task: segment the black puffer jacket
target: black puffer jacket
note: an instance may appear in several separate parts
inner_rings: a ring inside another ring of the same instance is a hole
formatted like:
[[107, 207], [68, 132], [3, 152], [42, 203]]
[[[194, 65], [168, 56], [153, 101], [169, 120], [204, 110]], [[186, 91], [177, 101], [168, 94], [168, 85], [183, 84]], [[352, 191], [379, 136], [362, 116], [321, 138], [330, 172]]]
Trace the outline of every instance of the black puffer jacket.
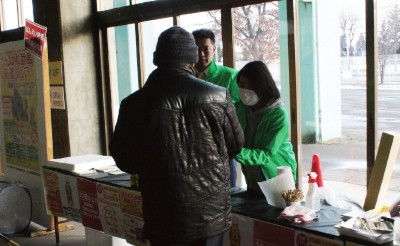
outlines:
[[193, 76], [192, 70], [176, 69], [156, 69], [150, 76], [145, 86], [122, 101], [118, 119], [110, 147], [111, 154], [119, 168], [127, 173], [138, 174], [143, 199], [144, 229], [146, 238], [158, 241], [180, 243], [214, 236], [227, 230], [231, 226], [230, 205], [229, 158], [234, 157], [243, 146], [243, 133], [238, 121], [235, 110], [226, 89], [198, 79]]

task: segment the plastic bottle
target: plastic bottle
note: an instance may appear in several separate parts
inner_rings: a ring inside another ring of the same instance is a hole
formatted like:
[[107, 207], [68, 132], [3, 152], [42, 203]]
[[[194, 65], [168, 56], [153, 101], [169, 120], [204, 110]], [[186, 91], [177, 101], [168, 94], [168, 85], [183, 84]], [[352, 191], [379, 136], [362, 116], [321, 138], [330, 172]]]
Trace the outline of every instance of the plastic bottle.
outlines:
[[397, 218], [396, 217], [394, 221], [393, 232], [393, 245], [400, 245], [400, 211]]
[[317, 210], [317, 211], [320, 210], [320, 198], [318, 194], [318, 186], [316, 180], [317, 174], [314, 172], [312, 172], [308, 174], [309, 178], [309, 185], [306, 197], [305, 206], [312, 209]]

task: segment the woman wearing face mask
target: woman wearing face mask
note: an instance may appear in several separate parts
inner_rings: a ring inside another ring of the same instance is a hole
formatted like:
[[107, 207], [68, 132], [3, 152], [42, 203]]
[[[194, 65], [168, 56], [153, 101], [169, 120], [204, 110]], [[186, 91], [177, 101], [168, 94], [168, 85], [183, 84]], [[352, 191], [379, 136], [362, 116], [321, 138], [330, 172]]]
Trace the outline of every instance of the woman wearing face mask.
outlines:
[[236, 104], [238, 117], [245, 134], [245, 140], [244, 147], [235, 159], [242, 164], [242, 168], [247, 184], [247, 190], [263, 195], [263, 194], [257, 182], [264, 181], [277, 176], [277, 166], [289, 166], [292, 171], [293, 177], [296, 178], [296, 173], [297, 165], [288, 134], [288, 121], [287, 114], [281, 101], [279, 91], [266, 65], [260, 61], [256, 61], [246, 64], [239, 72], [237, 78], [239, 93], [241, 101]]

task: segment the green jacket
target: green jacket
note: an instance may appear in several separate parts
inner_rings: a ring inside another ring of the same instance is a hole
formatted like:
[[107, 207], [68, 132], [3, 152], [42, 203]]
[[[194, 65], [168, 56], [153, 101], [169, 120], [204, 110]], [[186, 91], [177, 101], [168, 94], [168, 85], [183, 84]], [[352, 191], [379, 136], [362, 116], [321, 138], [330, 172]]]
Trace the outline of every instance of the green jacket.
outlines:
[[[292, 149], [292, 145], [289, 140], [288, 133], [288, 123], [286, 110], [281, 106], [280, 106], [266, 110], [262, 115], [261, 120], [256, 129], [254, 138], [251, 142], [252, 148], [247, 148], [246, 143], [239, 154], [235, 158], [240, 164], [247, 166], [259, 166], [264, 174], [266, 180], [277, 176], [277, 167], [282, 166], [287, 166], [291, 167], [293, 176], [296, 180], [296, 173], [297, 165], [294, 153]], [[239, 102], [236, 106], [238, 116], [241, 126], [246, 134], [247, 115], [246, 110], [247, 106]]]
[[234, 104], [239, 101], [239, 97], [238, 86], [236, 80], [238, 72], [234, 69], [229, 67], [217, 65], [214, 60], [213, 60], [210, 65], [208, 70], [207, 75], [205, 80], [212, 83], [226, 88], [229, 92], [232, 99], [232, 103]]

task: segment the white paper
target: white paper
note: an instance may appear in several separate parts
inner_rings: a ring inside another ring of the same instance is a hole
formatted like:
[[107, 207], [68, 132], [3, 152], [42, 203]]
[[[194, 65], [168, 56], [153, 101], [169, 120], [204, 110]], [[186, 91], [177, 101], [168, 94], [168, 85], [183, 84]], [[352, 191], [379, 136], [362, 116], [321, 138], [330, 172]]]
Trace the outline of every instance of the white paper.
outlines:
[[86, 172], [90, 169], [95, 168], [99, 168], [107, 166], [112, 166], [116, 164], [111, 156], [106, 156], [91, 154], [87, 154], [89, 155], [74, 156], [56, 159], [50, 160], [46, 163], [50, 167], [58, 168], [60, 169], [77, 173]]
[[287, 166], [279, 166], [281, 167], [277, 167], [277, 175], [279, 175], [285, 173], [290, 173], [291, 175], [291, 168]]
[[286, 208], [286, 203], [284, 199], [281, 194], [282, 191], [293, 190], [295, 189], [295, 185], [293, 177], [290, 168], [288, 169], [281, 169], [280, 174], [273, 178], [262, 182], [258, 182], [259, 185], [269, 204], [276, 207], [281, 208]]

